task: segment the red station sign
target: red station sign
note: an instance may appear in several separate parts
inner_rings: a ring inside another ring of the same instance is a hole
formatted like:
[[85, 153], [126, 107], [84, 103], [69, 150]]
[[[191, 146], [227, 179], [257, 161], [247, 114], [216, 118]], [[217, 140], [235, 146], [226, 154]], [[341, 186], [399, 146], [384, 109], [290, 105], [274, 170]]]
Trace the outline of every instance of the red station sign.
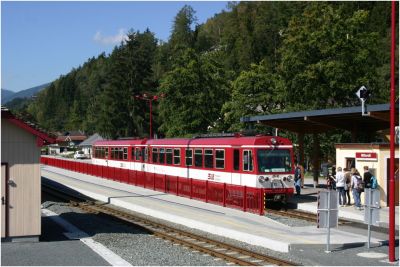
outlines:
[[373, 152], [356, 152], [356, 158], [360, 160], [377, 160], [377, 153]]

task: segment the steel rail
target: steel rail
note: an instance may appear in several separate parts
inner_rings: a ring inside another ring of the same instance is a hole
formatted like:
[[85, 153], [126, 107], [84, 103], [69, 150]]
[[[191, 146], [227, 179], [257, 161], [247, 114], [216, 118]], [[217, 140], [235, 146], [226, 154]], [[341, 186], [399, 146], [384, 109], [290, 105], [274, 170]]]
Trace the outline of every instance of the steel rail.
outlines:
[[[266, 209], [265, 212], [267, 214], [272, 214], [281, 216], [286, 217], [299, 219], [303, 220], [317, 223], [317, 214], [304, 211], [294, 210], [282, 210]], [[348, 224], [352, 222], [344, 219], [339, 219], [339, 225]]]
[[154, 235], [191, 248], [225, 260], [242, 266], [256, 266], [272, 264], [279, 266], [294, 266], [295, 264], [291, 262], [273, 257], [261, 254], [233, 246], [229, 244], [214, 240], [178, 229], [145, 219], [136, 216], [124, 211], [118, 210], [105, 205], [96, 203], [93, 205], [86, 203], [80, 203], [79, 206], [83, 209], [88, 211], [101, 213], [115, 217], [124, 221], [138, 225], [148, 230]]

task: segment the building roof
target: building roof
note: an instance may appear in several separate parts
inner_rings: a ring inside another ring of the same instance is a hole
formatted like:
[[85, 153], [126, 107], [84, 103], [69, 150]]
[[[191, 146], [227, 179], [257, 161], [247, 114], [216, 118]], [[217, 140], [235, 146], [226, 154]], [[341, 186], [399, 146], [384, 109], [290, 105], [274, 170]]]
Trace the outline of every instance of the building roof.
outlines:
[[5, 119], [11, 123], [36, 136], [37, 136], [37, 145], [40, 146], [55, 143], [56, 140], [55, 137], [46, 132], [37, 125], [22, 118], [14, 114], [4, 106], [1, 106], [1, 115], [2, 119]]
[[97, 141], [104, 140], [104, 138], [97, 133], [94, 134], [78, 145], [78, 147], [91, 146]]
[[[262, 123], [277, 128], [300, 133], [319, 133], [328, 131], [337, 128], [352, 131], [368, 131], [372, 132], [389, 128], [390, 126], [390, 104], [380, 104], [376, 105], [367, 105], [366, 110], [367, 116], [361, 116], [361, 106], [318, 110], [294, 112], [278, 114], [247, 117], [241, 118], [241, 122], [253, 122]], [[396, 105], [397, 112], [396, 121], [396, 125], [398, 125], [398, 105]]]
[[59, 142], [64, 142], [79, 141], [83, 141], [87, 139], [87, 137], [84, 133], [84, 132], [77, 130], [79, 131], [77, 131], [73, 130], [75, 131], [58, 132], [56, 141]]

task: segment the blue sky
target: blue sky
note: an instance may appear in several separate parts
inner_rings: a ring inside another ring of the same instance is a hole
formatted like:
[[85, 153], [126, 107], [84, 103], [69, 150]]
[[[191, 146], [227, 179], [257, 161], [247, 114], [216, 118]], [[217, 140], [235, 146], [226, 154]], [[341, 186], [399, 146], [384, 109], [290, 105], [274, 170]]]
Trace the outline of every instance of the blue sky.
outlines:
[[38, 2], [7, 2], [1, 1], [1, 88], [13, 91], [18, 91], [53, 81], [61, 75], [66, 74], [73, 68], [83, 64], [89, 58], [98, 55], [103, 52], [110, 53], [115, 45], [119, 43], [124, 34], [130, 29], [142, 31], [148, 27], [159, 39], [167, 41], [169, 37], [175, 15], [186, 4], [192, 6], [196, 12], [198, 23], [203, 23], [226, 8], [227, 2], [220, 1], [196, 2], [188, 1], [170, 2], [166, 1], [156, 2]]

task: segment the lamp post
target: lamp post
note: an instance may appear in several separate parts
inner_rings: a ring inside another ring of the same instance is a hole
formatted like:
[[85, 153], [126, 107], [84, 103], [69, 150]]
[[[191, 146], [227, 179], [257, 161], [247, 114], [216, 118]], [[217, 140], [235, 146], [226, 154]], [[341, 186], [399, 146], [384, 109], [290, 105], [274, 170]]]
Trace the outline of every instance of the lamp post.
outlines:
[[143, 93], [143, 94], [133, 96], [137, 99], [144, 100], [149, 102], [150, 117], [149, 120], [150, 120], [149, 139], [152, 139], [152, 103], [153, 101], [157, 101], [159, 98], [163, 98], [165, 96], [164, 94], [156, 95], [152, 95], [147, 93]]

